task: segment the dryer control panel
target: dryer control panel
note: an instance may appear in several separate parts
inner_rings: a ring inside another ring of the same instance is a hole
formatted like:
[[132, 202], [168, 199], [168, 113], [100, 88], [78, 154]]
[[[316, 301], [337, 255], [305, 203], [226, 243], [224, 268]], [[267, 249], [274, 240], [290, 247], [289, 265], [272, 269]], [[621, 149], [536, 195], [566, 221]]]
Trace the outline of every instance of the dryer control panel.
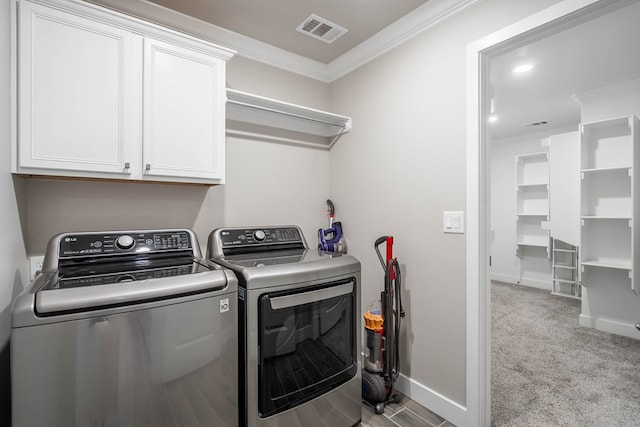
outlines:
[[295, 226], [277, 226], [275, 227], [242, 227], [215, 229], [209, 237], [208, 254], [208, 258], [232, 254], [259, 252], [267, 252], [275, 250], [290, 249], [308, 249], [301, 230]]
[[222, 230], [220, 237], [223, 247], [236, 246], [245, 246], [265, 244], [276, 244], [283, 243], [287, 244], [299, 242], [302, 242], [301, 234], [297, 228], [250, 228], [248, 229], [236, 229]]

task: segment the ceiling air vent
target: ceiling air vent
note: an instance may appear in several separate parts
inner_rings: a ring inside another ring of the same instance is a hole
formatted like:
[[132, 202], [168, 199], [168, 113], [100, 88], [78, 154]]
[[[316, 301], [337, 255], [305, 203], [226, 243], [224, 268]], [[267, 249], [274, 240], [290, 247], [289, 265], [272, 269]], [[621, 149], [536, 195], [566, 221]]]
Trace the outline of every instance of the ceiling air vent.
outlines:
[[526, 123], [522, 126], [527, 127], [531, 127], [545, 125], [549, 123], [548, 121], [544, 120], [541, 121], [528, 123]]
[[314, 14], [312, 14], [295, 29], [302, 33], [323, 41], [327, 43], [331, 43], [347, 32], [348, 30]]

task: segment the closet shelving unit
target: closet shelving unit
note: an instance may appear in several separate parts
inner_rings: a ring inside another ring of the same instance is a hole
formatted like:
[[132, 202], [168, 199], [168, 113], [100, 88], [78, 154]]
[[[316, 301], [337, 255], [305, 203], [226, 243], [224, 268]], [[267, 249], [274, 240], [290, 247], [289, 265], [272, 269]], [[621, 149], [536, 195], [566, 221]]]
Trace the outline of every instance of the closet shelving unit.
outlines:
[[528, 154], [516, 156], [516, 253], [520, 256], [523, 248], [528, 247], [545, 248], [549, 254], [550, 239], [548, 227], [549, 215], [549, 159], [547, 151], [538, 153]]
[[580, 299], [582, 291], [578, 276], [578, 262], [579, 256], [577, 247], [557, 239], [552, 239], [552, 294], [571, 298]]
[[[340, 137], [351, 130], [351, 117], [344, 116], [253, 94], [228, 88], [226, 92], [227, 96], [226, 113], [228, 120], [251, 124], [259, 127], [257, 131], [230, 131], [234, 134], [242, 136], [257, 136], [263, 139], [267, 137], [273, 141], [311, 146], [317, 148], [330, 149]], [[287, 130], [289, 135], [264, 135], [274, 128]], [[303, 136], [310, 136], [313, 138], [307, 138]]]
[[634, 115], [589, 123], [581, 124], [580, 129], [581, 145], [581, 250], [580, 263], [582, 276], [581, 283], [588, 289], [591, 280], [605, 281], [614, 287], [621, 281], [627, 283], [636, 294], [640, 294], [640, 285], [638, 280], [634, 280], [634, 271], [640, 271], [640, 240], [635, 233], [634, 220], [640, 210], [640, 187], [636, 176], [640, 166], [640, 157], [638, 120]]

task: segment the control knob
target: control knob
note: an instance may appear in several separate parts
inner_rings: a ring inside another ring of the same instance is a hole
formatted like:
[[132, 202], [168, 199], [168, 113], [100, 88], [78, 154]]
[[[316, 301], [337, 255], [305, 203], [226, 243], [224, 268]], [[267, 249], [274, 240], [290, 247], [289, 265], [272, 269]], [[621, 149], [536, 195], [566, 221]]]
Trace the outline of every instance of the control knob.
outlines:
[[262, 241], [264, 240], [266, 236], [263, 230], [256, 230], [253, 234], [254, 239], [257, 241]]
[[123, 250], [127, 250], [132, 248], [133, 247], [135, 242], [134, 240], [131, 236], [127, 235], [121, 235], [123, 236], [118, 237], [116, 241], [116, 245], [119, 249]]

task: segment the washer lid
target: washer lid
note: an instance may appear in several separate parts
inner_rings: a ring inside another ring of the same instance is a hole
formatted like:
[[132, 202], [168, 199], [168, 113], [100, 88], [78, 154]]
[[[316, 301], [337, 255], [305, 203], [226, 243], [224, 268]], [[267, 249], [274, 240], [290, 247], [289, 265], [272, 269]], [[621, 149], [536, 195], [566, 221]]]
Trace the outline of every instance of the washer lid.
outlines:
[[226, 289], [228, 283], [227, 276], [224, 271], [211, 269], [196, 262], [171, 269], [154, 269], [150, 271], [139, 271], [115, 273], [107, 276], [93, 275], [67, 278], [56, 276], [46, 284], [36, 291], [34, 311], [37, 316], [48, 316], [60, 313], [79, 312], [102, 308], [124, 306], [143, 302], [163, 300], [181, 296]]

